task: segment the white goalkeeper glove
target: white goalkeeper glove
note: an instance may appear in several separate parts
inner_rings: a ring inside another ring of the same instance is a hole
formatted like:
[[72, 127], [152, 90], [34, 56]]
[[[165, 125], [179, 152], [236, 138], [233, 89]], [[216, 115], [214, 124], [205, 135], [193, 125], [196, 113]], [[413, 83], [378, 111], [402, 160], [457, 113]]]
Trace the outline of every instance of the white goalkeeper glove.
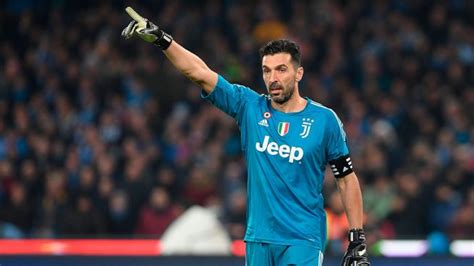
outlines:
[[148, 20], [149, 19], [144, 18], [134, 11], [131, 7], [127, 7], [126, 11], [133, 19], [126, 28], [124, 28], [121, 35], [126, 39], [128, 39], [137, 34], [139, 37], [147, 42], [152, 43], [164, 50], [165, 50], [172, 44], [173, 38], [168, 34], [161, 29], [156, 25]]

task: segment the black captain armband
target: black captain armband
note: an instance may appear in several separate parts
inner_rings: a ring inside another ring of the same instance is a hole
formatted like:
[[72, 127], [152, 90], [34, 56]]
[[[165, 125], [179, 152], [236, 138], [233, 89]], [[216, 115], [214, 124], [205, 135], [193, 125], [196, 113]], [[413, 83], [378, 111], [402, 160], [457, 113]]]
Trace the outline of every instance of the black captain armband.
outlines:
[[351, 159], [349, 155], [345, 155], [331, 161], [329, 161], [329, 163], [332, 171], [336, 179], [337, 178], [342, 178], [349, 174], [353, 172], [353, 168]]

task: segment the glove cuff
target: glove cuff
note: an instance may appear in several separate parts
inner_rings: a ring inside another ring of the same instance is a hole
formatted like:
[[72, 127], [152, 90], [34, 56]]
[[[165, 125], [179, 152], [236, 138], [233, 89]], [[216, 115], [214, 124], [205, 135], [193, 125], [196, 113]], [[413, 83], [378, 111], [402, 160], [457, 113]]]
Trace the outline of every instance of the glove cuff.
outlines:
[[348, 239], [350, 243], [365, 243], [366, 239], [364, 230], [360, 228], [359, 228], [350, 229], [350, 230], [348, 234]]
[[168, 34], [162, 30], [160, 30], [162, 34], [153, 42], [156, 46], [160, 47], [162, 50], [166, 50], [171, 44], [173, 40], [172, 36]]

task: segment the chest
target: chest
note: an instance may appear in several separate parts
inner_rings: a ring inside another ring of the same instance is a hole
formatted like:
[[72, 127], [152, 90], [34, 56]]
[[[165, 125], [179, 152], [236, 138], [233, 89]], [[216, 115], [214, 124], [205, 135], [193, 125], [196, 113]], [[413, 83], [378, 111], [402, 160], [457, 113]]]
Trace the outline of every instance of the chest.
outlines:
[[273, 111], [263, 108], [257, 108], [253, 114], [247, 116], [247, 121], [249, 125], [254, 125], [248, 127], [246, 131], [248, 148], [254, 149], [259, 152], [265, 152], [271, 155], [275, 155], [290, 160], [290, 162], [304, 159], [299, 157], [304, 154], [304, 158], [317, 157], [321, 157], [325, 151], [325, 130], [326, 126], [324, 121], [318, 117], [316, 113], [304, 112], [296, 114], [286, 114]]

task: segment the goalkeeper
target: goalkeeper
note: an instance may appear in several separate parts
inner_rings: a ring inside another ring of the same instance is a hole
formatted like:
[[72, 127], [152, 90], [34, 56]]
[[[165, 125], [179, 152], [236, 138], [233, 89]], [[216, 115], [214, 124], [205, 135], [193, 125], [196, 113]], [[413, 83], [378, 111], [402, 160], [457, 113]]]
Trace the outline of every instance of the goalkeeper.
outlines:
[[269, 94], [259, 95], [248, 87], [230, 83], [211, 69], [197, 56], [179, 45], [169, 34], [128, 7], [126, 10], [133, 19], [121, 34], [127, 39], [136, 36], [161, 48], [165, 55], [178, 70], [202, 88], [202, 97], [235, 119], [240, 128], [242, 148], [246, 158], [248, 174], [248, 201], [246, 241], [246, 266], [278, 266], [283, 265], [318, 266], [322, 265], [323, 257], [322, 251], [326, 240], [326, 216], [323, 206], [322, 190], [325, 168], [328, 163], [334, 174], [351, 229], [348, 233], [349, 245], [342, 262], [342, 266], [369, 266], [366, 251], [365, 236], [362, 223], [363, 217], [361, 191], [357, 177], [353, 170], [345, 135], [341, 121], [332, 110], [299, 94], [299, 82], [305, 73], [301, 63], [299, 47], [293, 42], [286, 40], [274, 40], [260, 49], [263, 78]]

